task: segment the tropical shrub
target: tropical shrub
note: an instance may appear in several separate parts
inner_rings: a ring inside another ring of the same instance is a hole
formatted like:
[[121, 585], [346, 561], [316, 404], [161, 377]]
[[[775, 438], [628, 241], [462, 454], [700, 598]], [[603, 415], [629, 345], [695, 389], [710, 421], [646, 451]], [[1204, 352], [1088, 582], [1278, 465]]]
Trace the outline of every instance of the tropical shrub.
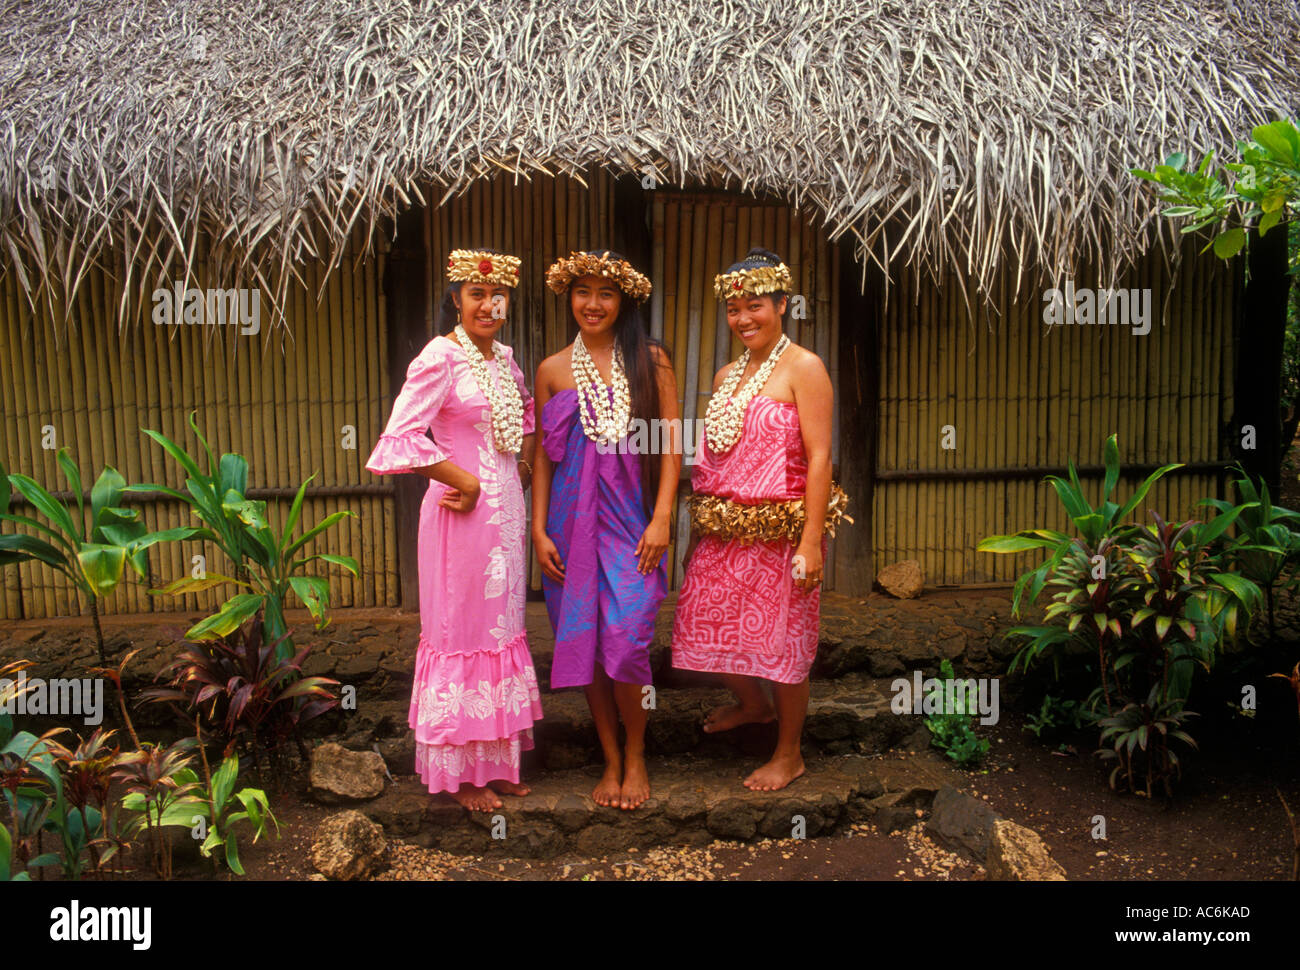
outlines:
[[[64, 574], [89, 602], [101, 663], [105, 663], [105, 642], [100, 621], [99, 600], [111, 595], [121, 580], [126, 563], [142, 578], [147, 577], [146, 549], [155, 543], [192, 537], [198, 530], [191, 528], [179, 528], [148, 533], [137, 509], [122, 508], [119, 503], [123, 492], [129, 490], [122, 476], [111, 465], [104, 468], [91, 490], [90, 517], [87, 521], [81, 476], [66, 447], [57, 452], [57, 461], [73, 493], [76, 509], [60, 500], [28, 476], [16, 473], [8, 474], [0, 462], [0, 521], [11, 521], [48, 536], [53, 542], [20, 532], [0, 535], [0, 567], [27, 561], [40, 561]], [[49, 524], [25, 515], [9, 514], [9, 507], [14, 489], [24, 496]]]
[[1069, 479], [1047, 476], [1079, 535], [1072, 537], [1046, 528], [984, 538], [976, 547], [981, 551], [1005, 554], [1041, 549], [1052, 553], [1044, 563], [1019, 577], [1013, 591], [1013, 614], [1019, 618], [1022, 600], [1035, 601], [1044, 588], [1054, 588], [1042, 625], [1013, 627], [1006, 637], [1025, 641], [1010, 663], [1010, 673], [1049, 658], [1058, 679], [1064, 664], [1080, 667], [1085, 656], [1094, 659], [1096, 684], [1085, 705], [1086, 715], [1101, 726], [1102, 756], [1118, 760], [1109, 780], [1114, 788], [1122, 778], [1134, 792], [1137, 778], [1147, 780], [1140, 794], [1150, 796], [1156, 784], [1172, 795], [1171, 780], [1182, 768], [1168, 741], [1191, 742], [1182, 724], [1192, 713], [1184, 710], [1196, 667], [1209, 670], [1226, 641], [1236, 642], [1263, 598], [1258, 585], [1232, 568], [1222, 535], [1253, 503], [1224, 510], [1210, 522], [1166, 523], [1153, 511], [1154, 529], [1126, 522], [1157, 480], [1180, 464], [1165, 465], [1149, 475], [1122, 506], [1110, 500], [1120, 475], [1116, 436], [1110, 435], [1104, 449], [1105, 471], [1101, 504], [1092, 506], [1085, 495], [1072, 462], [1068, 463]]
[[297, 730], [299, 725], [335, 707], [339, 701], [328, 689], [339, 681], [319, 676], [303, 677], [301, 668], [312, 647], [304, 646], [293, 657], [283, 657], [277, 649], [279, 642], [270, 641], [260, 617], [255, 616], [233, 633], [215, 641], [184, 644], [178, 655], [160, 671], [159, 678], [170, 677], [170, 686], [143, 691], [141, 697], [151, 702], [172, 702], [187, 719], [192, 711], [197, 711], [205, 728], [223, 743], [223, 758], [241, 742], [259, 767], [259, 750], [274, 756], [282, 742], [292, 736], [298, 743], [301, 755], [306, 758]]
[[260, 611], [264, 614], [269, 636], [281, 657], [293, 656], [293, 642], [283, 613], [291, 592], [303, 602], [321, 630], [326, 626], [330, 582], [324, 577], [305, 574], [306, 567], [316, 561], [335, 564], [358, 576], [358, 565], [353, 557], [324, 553], [299, 556], [304, 547], [333, 525], [355, 513], [349, 510], [332, 513], [294, 539], [307, 487], [315, 474], [300, 485], [281, 531], [273, 530], [268, 519], [266, 501], [246, 499], [248, 463], [241, 455], [226, 453], [216, 460], [191, 411], [189, 423], [207, 455], [207, 472], [182, 448], [155, 430], [142, 429], [181, 465], [186, 474], [186, 493], [154, 483], [128, 486], [127, 491], [159, 491], [187, 504], [207, 528], [197, 530], [194, 536], [214, 542], [232, 565], [233, 577], [206, 572], [202, 576], [181, 578], [155, 593], [180, 595], [231, 583], [251, 591], [234, 594], [218, 610], [186, 631], [187, 640], [211, 641], [227, 636]]

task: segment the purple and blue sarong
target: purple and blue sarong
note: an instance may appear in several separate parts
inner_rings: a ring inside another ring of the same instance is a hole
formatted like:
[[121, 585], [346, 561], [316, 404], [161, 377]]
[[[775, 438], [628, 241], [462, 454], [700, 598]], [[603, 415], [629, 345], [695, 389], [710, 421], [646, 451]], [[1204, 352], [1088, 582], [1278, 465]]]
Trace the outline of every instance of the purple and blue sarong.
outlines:
[[667, 592], [666, 553], [652, 573], [638, 573], [636, 547], [649, 521], [641, 503], [640, 457], [632, 452], [602, 454], [584, 433], [577, 412], [577, 391], [564, 388], [547, 401], [542, 410], [543, 446], [554, 467], [546, 531], [557, 547], [566, 577], [562, 585], [543, 575], [543, 591], [556, 642], [550, 680], [553, 689], [591, 684], [597, 662], [614, 681], [644, 685], [653, 682], [648, 655], [658, 609]]

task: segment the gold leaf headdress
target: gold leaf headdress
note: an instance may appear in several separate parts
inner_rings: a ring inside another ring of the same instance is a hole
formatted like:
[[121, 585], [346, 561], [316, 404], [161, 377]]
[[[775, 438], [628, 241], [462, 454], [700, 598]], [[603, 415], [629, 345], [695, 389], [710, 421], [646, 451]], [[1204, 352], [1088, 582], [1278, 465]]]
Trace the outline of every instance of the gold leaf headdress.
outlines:
[[490, 252], [458, 249], [451, 252], [448, 261], [448, 279], [454, 282], [481, 283], [514, 287], [518, 285], [521, 259], [513, 256]]
[[792, 277], [789, 269], [783, 262], [776, 265], [761, 265], [715, 276], [715, 293], [719, 301], [741, 296], [759, 296], [776, 292], [788, 292], [793, 288]]
[[563, 294], [571, 285], [574, 279], [587, 275], [609, 278], [626, 294], [638, 303], [644, 301], [651, 293], [651, 282], [626, 260], [612, 256], [608, 251], [596, 252], [571, 252], [570, 257], [558, 259], [546, 272], [546, 285], [557, 294]]

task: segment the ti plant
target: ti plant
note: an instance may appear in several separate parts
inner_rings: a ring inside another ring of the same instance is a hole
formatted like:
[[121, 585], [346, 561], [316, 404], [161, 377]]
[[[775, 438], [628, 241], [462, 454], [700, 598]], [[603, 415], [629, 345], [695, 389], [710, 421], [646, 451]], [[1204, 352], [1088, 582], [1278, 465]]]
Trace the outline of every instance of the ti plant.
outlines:
[[202, 803], [194, 792], [199, 786], [197, 777], [188, 766], [193, 757], [188, 753], [196, 744], [195, 738], [183, 738], [167, 747], [146, 742], [141, 748], [120, 757], [114, 778], [126, 789], [121, 804], [131, 820], [126, 831], [131, 838], [144, 831], [155, 873], [163, 879], [171, 878], [173, 863], [172, 847], [165, 830], [168, 826], [192, 827], [201, 815]]
[[[1262, 587], [1266, 598], [1270, 637], [1275, 636], [1274, 590], [1287, 570], [1293, 570], [1300, 559], [1300, 532], [1294, 531], [1300, 524], [1300, 514], [1274, 505], [1270, 500], [1267, 484], [1261, 481], [1258, 487], [1239, 462], [1232, 466], [1240, 475], [1232, 482], [1243, 502], [1237, 522], [1238, 536], [1227, 545], [1227, 552], [1243, 576]], [[1215, 508], [1221, 513], [1229, 512], [1235, 507], [1224, 500], [1207, 498], [1197, 504]]]
[[[1010, 662], [1011, 673], [1050, 656], [1057, 679], [1065, 662], [1082, 668], [1082, 657], [1094, 657], [1097, 683], [1086, 705], [1091, 718], [1103, 723], [1103, 741], [1112, 741], [1120, 732], [1144, 730], [1109, 750], [1120, 759], [1110, 783], [1144, 777], [1149, 783], [1141, 793], [1151, 797], [1151, 784], [1159, 783], [1170, 794], [1170, 776], [1180, 769], [1165, 740], [1189, 737], [1184, 730], [1170, 736], [1171, 725], [1181, 725], [1195, 667], [1210, 668], [1224, 640], [1234, 640], [1262, 599], [1258, 585], [1234, 571], [1218, 540], [1249, 506], [1239, 506], [1222, 512], [1210, 522], [1166, 523], [1153, 511], [1154, 529], [1125, 522], [1160, 477], [1179, 465], [1166, 465], [1150, 474], [1123, 506], [1109, 500], [1120, 475], [1116, 436], [1110, 435], [1104, 449], [1105, 472], [1101, 504], [1094, 507], [1085, 496], [1071, 461], [1068, 480], [1047, 476], [1079, 534], [1076, 538], [1044, 528], [985, 538], [978, 550], [1005, 554], [1040, 549], [1052, 552], [1043, 564], [1018, 578], [1012, 608], [1018, 618], [1026, 590], [1031, 604], [1045, 587], [1054, 588], [1042, 625], [1014, 626], [1006, 636], [1026, 641]], [[1148, 762], [1145, 770], [1135, 774], [1133, 760], [1139, 751]], [[1160, 734], [1159, 744], [1144, 743], [1151, 731]]]
[[[1098, 720], [1101, 731], [1100, 741], [1103, 746], [1109, 742], [1112, 748], [1102, 748], [1099, 753], [1103, 760], [1115, 760], [1118, 764], [1111, 771], [1110, 784], [1115, 789], [1118, 775], [1123, 772], [1130, 791], [1143, 791], [1149, 795], [1157, 783], [1161, 784], [1167, 795], [1173, 794], [1169, 776], [1180, 771], [1179, 759], [1168, 743], [1172, 740], [1179, 740], [1193, 748], [1197, 747], [1196, 742], [1183, 728], [1183, 722], [1197, 714], [1182, 708], [1179, 699], [1161, 699], [1161, 684], [1155, 683], [1143, 702], [1131, 701], [1116, 713]], [[1140, 789], [1134, 780], [1135, 747], [1145, 754], [1145, 787]]]
[[157, 593], [181, 595], [231, 583], [248, 591], [235, 594], [214, 614], [194, 625], [185, 634], [187, 639], [200, 642], [215, 641], [230, 634], [259, 612], [263, 613], [270, 639], [276, 643], [277, 656], [284, 659], [295, 653], [283, 611], [291, 592], [305, 604], [321, 630], [327, 625], [329, 580], [305, 572], [312, 562], [333, 563], [358, 576], [358, 564], [353, 557], [324, 553], [304, 555], [303, 548], [343, 518], [356, 515], [350, 510], [334, 512], [295, 538], [307, 487], [315, 475], [300, 485], [281, 530], [273, 529], [268, 518], [266, 502], [247, 498], [248, 463], [241, 455], [226, 453], [217, 460], [191, 412], [188, 422], [207, 456], [207, 472], [181, 447], [157, 431], [143, 429], [186, 471], [185, 492], [156, 484], [132, 485], [127, 491], [159, 491], [187, 504], [206, 527], [195, 532], [195, 536], [214, 542], [232, 565], [233, 577], [210, 573], [178, 579]]
[[[39, 841], [54, 804], [52, 793], [58, 782], [58, 772], [47, 746], [58, 728], [39, 738], [25, 731], [15, 732], [12, 715], [0, 712], [0, 790], [8, 810], [9, 828], [4, 832], [0, 846], [0, 879], [26, 881], [26, 868], [54, 864], [60, 861], [57, 853], [40, 854]], [[6, 705], [20, 694], [23, 688], [11, 681], [9, 685], [0, 687], [0, 701]], [[0, 678], [7, 680], [30, 665], [28, 661], [17, 661], [0, 668]]]
[[[126, 563], [143, 579], [147, 574], [146, 548], [155, 543], [190, 537], [198, 531], [187, 527], [148, 533], [137, 509], [125, 509], [119, 503], [123, 492], [129, 490], [122, 476], [111, 465], [104, 468], [91, 490], [90, 514], [87, 518], [81, 477], [66, 448], [58, 450], [57, 459], [75, 499], [76, 509], [61, 501], [27, 475], [8, 473], [0, 462], [0, 521], [10, 521], [49, 538], [52, 542], [33, 534], [15, 533], [0, 535], [0, 567], [27, 561], [39, 561], [66, 575], [89, 602], [98, 645], [100, 664], [106, 663], [104, 638], [100, 620], [99, 599], [109, 597], [121, 581]], [[8, 512], [13, 490], [17, 490], [49, 523]]]
[[335, 707], [339, 701], [328, 689], [339, 681], [319, 676], [303, 677], [300, 670], [312, 646], [303, 647], [292, 657], [283, 657], [268, 637], [261, 619], [255, 616], [234, 633], [210, 643], [185, 644], [177, 656], [159, 672], [159, 677], [170, 677], [170, 686], [145, 690], [141, 697], [152, 702], [176, 702], [188, 709], [177, 712], [187, 716], [190, 710], [197, 710], [210, 730], [224, 742], [223, 756], [229, 755], [238, 742], [245, 741], [257, 768], [259, 746], [275, 757], [280, 742], [293, 735], [304, 760], [307, 756], [297, 732], [298, 725]]
[[202, 856], [216, 860], [214, 853], [219, 848], [231, 871], [239, 875], [245, 875], [239, 856], [235, 827], [244, 823], [252, 828], [253, 843], [268, 832], [268, 822], [276, 827], [277, 838], [280, 827], [271, 810], [264, 790], [246, 787], [235, 792], [235, 784], [239, 767], [238, 755], [230, 754], [215, 773], [209, 773], [206, 757], [203, 762], [207, 784], [197, 790], [197, 796], [203, 804], [202, 815], [206, 824], [207, 834], [200, 848]]

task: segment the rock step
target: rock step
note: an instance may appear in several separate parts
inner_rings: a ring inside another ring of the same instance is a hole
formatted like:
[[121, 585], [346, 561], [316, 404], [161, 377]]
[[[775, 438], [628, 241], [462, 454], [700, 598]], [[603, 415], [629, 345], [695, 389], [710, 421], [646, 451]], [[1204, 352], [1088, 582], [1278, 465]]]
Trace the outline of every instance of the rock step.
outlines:
[[[895, 715], [889, 707], [889, 680], [851, 674], [834, 680], [813, 682], [803, 734], [805, 755], [877, 754], [896, 748], [924, 749], [930, 742], [921, 715]], [[705, 715], [714, 707], [733, 702], [731, 693], [723, 688], [657, 688], [647, 724], [647, 753], [651, 755], [695, 754], [702, 757], [768, 757], [776, 741], [776, 723], [746, 725], [720, 734], [707, 734], [700, 729]], [[534, 726], [535, 749], [524, 754], [524, 769], [560, 770], [599, 764], [602, 759], [596, 732], [583, 692], [575, 690], [543, 696], [544, 719]], [[320, 721], [317, 729], [346, 737], [345, 746], [356, 749], [378, 749], [394, 774], [409, 772], [414, 764], [414, 739], [407, 722], [409, 698], [365, 703], [352, 713], [335, 712]]]
[[761, 761], [718, 760], [686, 756], [648, 759], [653, 797], [634, 812], [599, 806], [589, 796], [600, 775], [597, 767], [572, 769], [525, 778], [533, 791], [522, 798], [502, 796], [503, 807], [494, 813], [469, 812], [444, 794], [430, 796], [416, 776], [400, 776], [381, 797], [356, 807], [384, 828], [387, 836], [454, 853], [522, 858], [551, 858], [569, 851], [592, 857], [613, 851], [667, 845], [702, 846], [715, 839], [750, 841], [760, 838], [830, 835], [850, 824], [875, 817], [886, 821], [887, 830], [912, 823], [933, 798], [938, 781], [889, 790], [878, 761], [856, 755], [809, 759], [805, 775], [780, 792], [752, 792], [740, 783]]

